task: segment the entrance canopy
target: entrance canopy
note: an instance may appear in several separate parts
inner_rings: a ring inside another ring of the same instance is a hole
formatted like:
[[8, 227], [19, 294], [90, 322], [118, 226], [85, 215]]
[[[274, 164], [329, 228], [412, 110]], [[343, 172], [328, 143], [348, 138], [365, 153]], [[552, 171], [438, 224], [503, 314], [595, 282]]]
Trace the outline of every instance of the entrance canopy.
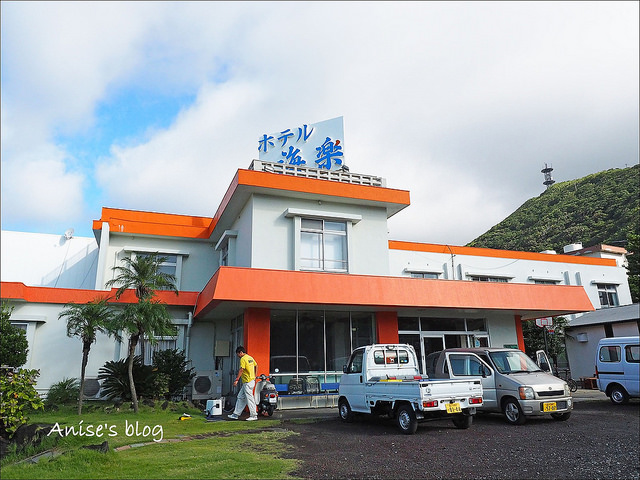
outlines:
[[370, 308], [376, 311], [392, 310], [402, 312], [432, 310], [462, 310], [466, 313], [508, 312], [520, 316], [524, 320], [548, 316], [555, 316], [595, 310], [582, 286], [501, 283], [408, 278], [399, 277], [325, 273], [230, 267], [220, 267], [200, 294], [197, 302], [195, 315], [197, 319], [213, 319], [229, 308], [257, 307], [280, 308], [284, 305]]

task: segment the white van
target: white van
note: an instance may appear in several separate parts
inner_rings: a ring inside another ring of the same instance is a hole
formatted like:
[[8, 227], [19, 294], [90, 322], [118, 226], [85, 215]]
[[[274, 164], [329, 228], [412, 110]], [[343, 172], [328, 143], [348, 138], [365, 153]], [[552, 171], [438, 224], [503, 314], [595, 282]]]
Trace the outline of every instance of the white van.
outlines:
[[603, 338], [599, 342], [596, 354], [596, 376], [599, 389], [607, 395], [615, 405], [627, 403], [630, 397], [640, 397], [640, 336], [634, 336], [630, 337], [621, 337]]

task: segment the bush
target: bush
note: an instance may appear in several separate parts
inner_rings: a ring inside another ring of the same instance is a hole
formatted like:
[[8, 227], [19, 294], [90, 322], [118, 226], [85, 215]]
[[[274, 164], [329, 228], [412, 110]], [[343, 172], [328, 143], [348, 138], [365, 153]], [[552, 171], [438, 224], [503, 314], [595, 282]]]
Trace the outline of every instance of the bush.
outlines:
[[188, 385], [195, 376], [195, 369], [188, 367], [189, 363], [186, 359], [184, 352], [175, 348], [166, 350], [155, 352], [153, 356], [153, 364], [156, 369], [158, 374], [165, 374], [168, 378], [168, 390], [165, 396], [168, 399], [181, 396], [183, 392], [184, 387]]
[[1, 306], [0, 327], [0, 360], [2, 364], [12, 367], [19, 367], [25, 364], [27, 360], [28, 342], [24, 330], [13, 326], [10, 322], [10, 317], [13, 310], [6, 302], [2, 302]]
[[[102, 380], [102, 392], [108, 400], [119, 399], [125, 401], [132, 401], [128, 373], [128, 357], [117, 361], [107, 361], [104, 366], [100, 368], [98, 378]], [[157, 396], [156, 390], [158, 386], [155, 381], [153, 367], [143, 364], [140, 356], [135, 356], [133, 363], [133, 376], [137, 397], [153, 398]]]
[[34, 386], [36, 382], [35, 380], [39, 375], [39, 370], [35, 370], [21, 369], [16, 372], [12, 369], [3, 369], [0, 372], [0, 433], [3, 437], [12, 436], [21, 425], [27, 423], [28, 418], [27, 413], [32, 409], [43, 408], [43, 403]]
[[76, 404], [79, 397], [80, 389], [79, 380], [76, 378], [63, 378], [63, 380], [52, 385], [46, 397], [45, 404], [47, 406], [53, 405]]

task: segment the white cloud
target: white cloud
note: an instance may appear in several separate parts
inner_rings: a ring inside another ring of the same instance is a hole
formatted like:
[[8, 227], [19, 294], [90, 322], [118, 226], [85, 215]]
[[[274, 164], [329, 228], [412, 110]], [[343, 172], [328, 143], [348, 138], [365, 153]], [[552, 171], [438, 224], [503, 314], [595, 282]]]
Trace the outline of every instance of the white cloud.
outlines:
[[66, 169], [64, 152], [47, 145], [42, 145], [31, 149], [27, 154], [18, 158], [12, 162], [3, 163], [2, 172], [2, 222], [22, 222], [24, 217], [31, 219], [44, 225], [50, 225], [56, 222], [64, 222], [71, 219], [78, 221], [83, 210], [82, 183], [85, 177], [78, 173], [70, 172]]
[[[195, 104], [185, 107], [166, 129], [148, 130], [143, 138], [115, 140], [109, 156], [96, 161], [95, 180], [102, 190], [101, 204], [92, 206], [94, 216], [102, 205], [212, 216], [237, 168], [245, 168], [256, 155], [257, 135], [301, 123], [311, 123], [342, 115], [345, 119], [345, 155], [352, 171], [386, 176], [389, 187], [411, 190], [412, 205], [390, 221], [392, 238], [464, 244], [489, 228], [543, 189], [540, 171], [545, 162], [553, 164], [557, 180], [566, 180], [608, 168], [638, 162], [638, 4], [634, 2], [248, 2], [6, 4], [2, 3], [3, 115], [3, 174], [33, 168], [24, 164], [32, 145], [49, 145], [61, 181], [79, 187], [75, 171], [91, 174], [91, 166], [79, 165], [55, 143], [59, 129], [91, 135], [97, 106], [109, 102], [120, 89], [139, 88], [162, 95], [197, 94]], [[14, 203], [15, 216], [33, 215]]]

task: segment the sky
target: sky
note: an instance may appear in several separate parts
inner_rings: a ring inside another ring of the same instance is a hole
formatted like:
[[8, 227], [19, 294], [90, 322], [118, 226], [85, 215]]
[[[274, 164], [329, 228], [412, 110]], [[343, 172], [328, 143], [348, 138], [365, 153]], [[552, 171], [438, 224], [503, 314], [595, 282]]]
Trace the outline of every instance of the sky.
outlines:
[[61, 234], [73, 227], [76, 236], [92, 237], [92, 221], [100, 218], [102, 207], [108, 207], [213, 217], [237, 169], [248, 167], [257, 154], [260, 135], [342, 116], [344, 120], [344, 159], [351, 172], [383, 176], [389, 188], [410, 190], [411, 205], [389, 219], [389, 239], [460, 245], [470, 242], [544, 190], [542, 168], [550, 164], [558, 183], [612, 168], [624, 168], [638, 163], [639, 97], [639, 2], [76, 2], [1, 2], [1, 222], [3, 230]]

